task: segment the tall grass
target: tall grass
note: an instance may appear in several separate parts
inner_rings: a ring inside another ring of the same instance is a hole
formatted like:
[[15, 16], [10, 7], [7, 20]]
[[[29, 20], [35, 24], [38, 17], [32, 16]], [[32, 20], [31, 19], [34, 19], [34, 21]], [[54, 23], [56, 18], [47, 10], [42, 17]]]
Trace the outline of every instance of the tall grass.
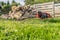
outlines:
[[[28, 19], [21, 21], [12, 20], [8, 20], [0, 19], [0, 40], [60, 40], [60, 21], [58, 24], [59, 17], [58, 19], [54, 19], [54, 20], [50, 19], [46, 20], [48, 19], [43, 20], [37, 19], [33, 18], [35, 19]], [[58, 22], [53, 22], [52, 21], [56, 20]], [[50, 22], [50, 21], [51, 21], [51, 22]]]

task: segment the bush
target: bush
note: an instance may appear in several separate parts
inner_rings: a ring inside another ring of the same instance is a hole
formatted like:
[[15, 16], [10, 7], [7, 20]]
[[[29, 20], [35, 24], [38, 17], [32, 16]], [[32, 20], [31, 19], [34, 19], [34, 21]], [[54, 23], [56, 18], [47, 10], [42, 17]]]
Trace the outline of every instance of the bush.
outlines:
[[11, 5], [6, 5], [2, 6], [2, 14], [6, 14], [10, 12], [9, 11], [11, 10]]

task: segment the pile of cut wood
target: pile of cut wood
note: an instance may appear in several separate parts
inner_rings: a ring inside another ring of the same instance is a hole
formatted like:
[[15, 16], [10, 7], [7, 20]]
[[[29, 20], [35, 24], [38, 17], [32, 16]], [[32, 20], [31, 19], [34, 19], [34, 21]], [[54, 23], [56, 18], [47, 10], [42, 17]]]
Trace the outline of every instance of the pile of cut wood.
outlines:
[[31, 8], [28, 4], [27, 6], [12, 6], [11, 8], [11, 12], [10, 10], [8, 14], [2, 14], [0, 17], [6, 19], [15, 19], [19, 20], [19, 19], [32, 18], [36, 16], [34, 15], [36, 12], [36, 11], [32, 6]]

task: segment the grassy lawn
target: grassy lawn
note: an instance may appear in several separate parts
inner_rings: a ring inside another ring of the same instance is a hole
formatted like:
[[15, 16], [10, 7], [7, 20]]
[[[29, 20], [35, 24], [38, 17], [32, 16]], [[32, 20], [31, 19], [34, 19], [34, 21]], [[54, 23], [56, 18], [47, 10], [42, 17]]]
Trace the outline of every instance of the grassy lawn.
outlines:
[[10, 20], [0, 19], [0, 40], [60, 40], [60, 18], [56, 18], [52, 19], [54, 18], [42, 20], [38, 19], [33, 18], [35, 19], [28, 19], [21, 21]]

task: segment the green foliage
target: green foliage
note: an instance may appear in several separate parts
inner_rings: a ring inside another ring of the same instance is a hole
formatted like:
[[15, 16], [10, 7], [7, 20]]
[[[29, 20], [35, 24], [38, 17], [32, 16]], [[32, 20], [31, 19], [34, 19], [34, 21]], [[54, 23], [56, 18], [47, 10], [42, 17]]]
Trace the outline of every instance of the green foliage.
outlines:
[[30, 4], [34, 4], [34, 0], [25, 0], [25, 4], [27, 5]]
[[0, 4], [3, 6], [7, 4], [3, 2], [0, 2]]
[[13, 0], [11, 5], [13, 6], [17, 6], [21, 4], [14, 1], [16, 0]]
[[60, 0], [25, 0], [25, 3], [26, 5], [31, 4], [35, 4], [39, 3], [50, 2], [55, 1], [56, 2], [60, 2]]
[[11, 6], [16, 6], [21, 4], [14, 1], [16, 0], [13, 0], [11, 4], [10, 5], [9, 0], [6, 2], [8, 3], [0, 2], [1, 5], [2, 3], [2, 10], [1, 8], [2, 11], [0, 15], [2, 14], [6, 14], [10, 12], [8, 11], [11, 11]]
[[[51, 20], [54, 21], [52, 19], [49, 19], [47, 20], [46, 18], [44, 23], [44, 20], [36, 19], [35, 18], [34, 19], [27, 19], [22, 21], [15, 21], [15, 20], [13, 21], [12, 20], [3, 20], [3, 19], [0, 19], [0, 40], [59, 40], [60, 39], [60, 22], [59, 23], [50, 23], [49, 20]], [[57, 19], [57, 18], [55, 19], [56, 21], [59, 20], [60, 18]], [[48, 21], [48, 22], [47, 21]]]
[[7, 1], [7, 5], [10, 5], [9, 1]]
[[17, 6], [17, 2], [16, 4], [15, 0], [12, 1], [12, 6]]
[[6, 14], [10, 12], [9, 11], [11, 10], [11, 5], [6, 5], [2, 6], [2, 14]]
[[49, 21], [47, 22], [54, 23], [60, 23], [60, 18], [53, 18], [49, 19], [45, 19], [44, 22]]

